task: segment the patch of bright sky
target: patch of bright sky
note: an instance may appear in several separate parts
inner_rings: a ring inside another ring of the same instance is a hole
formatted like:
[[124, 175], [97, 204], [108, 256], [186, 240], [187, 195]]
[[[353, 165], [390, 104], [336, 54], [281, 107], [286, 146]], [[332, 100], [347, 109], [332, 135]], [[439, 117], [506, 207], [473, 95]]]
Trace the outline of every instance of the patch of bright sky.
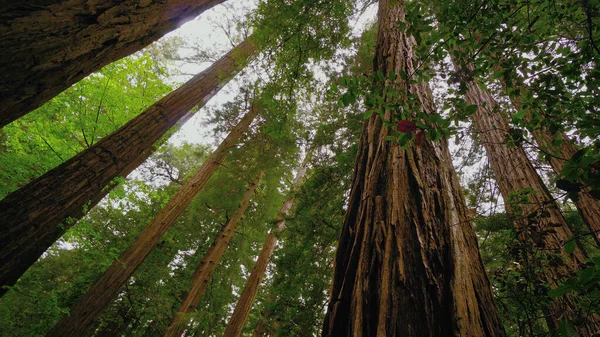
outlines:
[[[192, 57], [201, 50], [211, 55], [210, 60], [196, 62], [186, 61], [176, 62], [176, 69], [180, 74], [174, 77], [174, 82], [183, 83], [210, 66], [212, 62], [226, 53], [239, 42], [239, 36], [243, 35], [239, 30], [247, 15], [257, 7], [259, 0], [229, 0], [223, 4], [215, 7], [205, 12], [197, 18], [185, 24], [180, 28], [164, 37], [168, 38], [177, 37], [185, 42], [185, 46], [179, 50], [180, 57], [185, 58]], [[195, 116], [182, 126], [180, 130], [168, 140], [174, 145], [180, 145], [184, 143], [201, 144], [214, 144], [214, 139], [211, 126], [206, 123], [206, 110], [215, 108], [226, 102], [231, 101], [239, 91], [239, 81], [232, 80], [208, 102], [206, 106], [198, 111]], [[377, 7], [373, 5], [365, 9], [360, 16], [355, 17], [351, 21], [353, 36], [358, 37], [376, 15]], [[317, 79], [322, 82], [326, 82], [328, 78], [326, 74], [322, 69], [320, 64], [314, 64], [313, 70]]]

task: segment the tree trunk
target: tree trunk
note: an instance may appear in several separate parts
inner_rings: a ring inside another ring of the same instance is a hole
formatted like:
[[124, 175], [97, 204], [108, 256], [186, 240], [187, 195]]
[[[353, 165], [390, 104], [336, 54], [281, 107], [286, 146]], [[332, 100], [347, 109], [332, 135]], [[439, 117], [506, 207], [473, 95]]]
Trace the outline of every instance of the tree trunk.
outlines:
[[213, 243], [204, 256], [202, 261], [195, 271], [192, 278], [192, 287], [183, 302], [181, 307], [178, 312], [174, 317], [168, 329], [164, 335], [166, 337], [178, 337], [182, 335], [186, 327], [186, 322], [183, 318], [184, 315], [193, 311], [196, 309], [203, 295], [214, 272], [234, 235], [237, 230], [237, 225], [241, 220], [249, 205], [251, 199], [258, 184], [264, 173], [262, 170], [250, 185], [243, 197], [239, 207], [233, 216], [221, 230]]
[[[539, 128], [537, 129], [529, 128], [539, 148], [545, 152], [550, 154], [550, 165], [557, 174], [561, 173], [565, 165], [565, 161], [570, 159], [578, 150], [573, 141], [566, 134], [561, 134], [563, 140], [560, 145], [553, 145], [552, 141], [556, 135], [552, 135], [546, 128]], [[588, 227], [598, 247], [600, 247], [600, 200], [591, 196], [589, 187], [584, 187], [577, 194], [577, 199], [575, 202], [576, 207], [584, 222]], [[523, 105], [517, 96], [511, 100], [514, 107], [518, 110], [523, 110]], [[506, 87], [504, 82], [502, 86]]]
[[[237, 337], [241, 336], [243, 328], [246, 322], [258, 291], [261, 282], [264, 276], [271, 257], [275, 248], [277, 241], [276, 233], [282, 231], [285, 227], [286, 222], [285, 217], [291, 209], [294, 203], [294, 198], [290, 195], [283, 203], [275, 219], [275, 225], [270, 231], [257, 260], [246, 283], [243, 291], [236, 305], [225, 331], [224, 336], [229, 337]], [[303, 165], [297, 173], [293, 185], [293, 189], [297, 189], [300, 185], [306, 173], [306, 166]]]
[[261, 319], [260, 319], [255, 328], [253, 331], [252, 337], [266, 337], [264, 336], [270, 337], [269, 333], [269, 328], [265, 321]]
[[246, 131], [253, 120], [257, 115], [257, 110], [253, 107], [233, 129], [221, 144], [205, 161], [192, 177], [182, 186], [153, 220], [141, 233], [133, 244], [111, 265], [94, 285], [71, 307], [70, 315], [65, 317], [49, 332], [48, 336], [64, 337], [85, 335], [86, 332], [118, 293], [121, 288], [143, 261], [157, 243], [184, 210], [225, 158], [230, 147], [234, 145], [242, 134]]
[[[376, 113], [364, 122], [347, 210], [336, 253], [332, 289], [322, 335], [330, 337], [359, 336], [505, 336], [504, 331], [494, 304], [490, 285], [479, 254], [477, 240], [468, 219], [466, 207], [444, 138], [435, 143], [425, 139], [419, 147], [411, 143], [405, 148], [385, 138], [393, 134]], [[416, 66], [414, 38], [405, 35], [398, 27], [398, 22], [404, 21], [404, 1], [380, 0], [379, 5], [375, 69], [387, 74], [388, 72], [413, 74]], [[431, 92], [426, 84], [409, 84], [399, 78], [394, 82], [387, 80], [385, 86], [404, 89], [415, 96], [420, 106], [413, 106], [426, 114], [436, 111]], [[382, 90], [383, 102], [396, 102], [405, 98], [390, 97]], [[385, 120], [391, 120], [393, 111], [385, 110]]]
[[101, 200], [109, 190], [114, 178], [128, 174], [140, 164], [151, 154], [153, 145], [174, 125], [188, 114], [189, 110], [199, 104], [203, 104], [215, 95], [228, 79], [232, 77], [256, 49], [247, 39], [210, 67], [150, 107], [144, 112], [98, 143], [4, 198], [0, 203], [0, 289], [0, 295], [7, 291], [1, 286], [11, 286], [67, 229], [91, 207]]
[[[508, 213], [516, 217], [515, 226], [522, 240], [531, 240], [538, 248], [553, 254], [559, 254], [565, 263], [549, 263], [543, 268], [541, 283], [557, 286], [560, 280], [564, 280], [580, 269], [587, 258], [585, 252], [578, 248], [571, 254], [566, 254], [563, 249], [564, 244], [574, 236], [561, 211], [521, 146], [507, 146], [510, 127], [506, 119], [506, 115], [502, 113], [494, 99], [473, 80], [467, 80], [462, 83], [466, 86], [465, 101], [470, 105], [475, 105], [479, 107], [471, 117], [485, 148], [489, 161]], [[549, 328], [556, 331], [560, 326], [561, 321], [565, 319], [571, 321], [577, 318], [577, 302], [572, 295], [565, 295], [550, 302], [546, 318]], [[594, 336], [600, 329], [600, 322], [597, 317], [591, 317], [576, 328], [582, 336]], [[511, 201], [511, 195], [526, 189], [531, 189], [528, 202]], [[463, 78], [472, 78], [467, 66], [462, 68]], [[459, 67], [455, 61], [455, 67]]]
[[219, 0], [118, 1], [114, 0], [99, 1], [83, 0], [54, 0], [36, 1], [28, 0], [29, 3], [17, 2], [0, 10], [3, 23], [0, 27], [0, 50], [11, 51], [0, 54], [0, 62], [3, 66], [3, 76], [0, 82], [0, 95], [3, 99], [3, 103], [0, 107], [0, 128], [33, 110], [83, 78], [107, 65], [143, 48], [208, 9], [225, 1]]
[[[559, 134], [563, 140], [560, 145], [553, 145], [552, 141], [556, 135], [553, 135], [546, 127], [538, 128], [533, 128], [529, 127], [528, 129], [533, 136], [540, 150], [551, 155], [549, 162], [556, 174], [560, 174], [565, 166], [565, 161], [570, 159], [578, 150], [573, 141], [564, 133]], [[600, 201], [590, 195], [590, 187], [585, 187], [577, 193], [578, 200], [575, 203], [577, 209], [584, 222], [588, 227], [598, 247], [600, 247]], [[525, 117], [527, 121], [531, 121], [531, 113], [521, 99], [528, 89], [524, 84], [515, 84], [520, 90], [520, 96], [511, 97], [511, 103], [517, 111], [526, 111]], [[500, 83], [505, 92], [509, 93], [509, 85], [501, 76]], [[494, 71], [502, 71], [504, 65], [502, 61], [494, 66]], [[540, 111], [540, 115], [544, 117], [544, 111]]]

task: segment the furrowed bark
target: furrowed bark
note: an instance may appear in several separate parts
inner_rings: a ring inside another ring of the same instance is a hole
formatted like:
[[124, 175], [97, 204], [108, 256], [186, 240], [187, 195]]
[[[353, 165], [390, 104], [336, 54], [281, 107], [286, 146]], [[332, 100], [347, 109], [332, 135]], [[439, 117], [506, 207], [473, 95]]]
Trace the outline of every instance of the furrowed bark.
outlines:
[[85, 213], [84, 208], [89, 208], [101, 200], [111, 187], [115, 178], [129, 173], [140, 164], [151, 154], [153, 146], [170, 128], [183, 118], [189, 117], [189, 110], [198, 105], [203, 104], [215, 95], [255, 51], [253, 44], [247, 39], [228, 53], [210, 67], [150, 107], [144, 112], [98, 143], [4, 198], [0, 203], [0, 252], [0, 295], [7, 291], [3, 286], [13, 286], [20, 276], [58, 239], [73, 225], [74, 221]]
[[[552, 141], [556, 135], [552, 135], [546, 128], [528, 128], [533, 136], [539, 148], [545, 152], [551, 154], [549, 162], [555, 173], [560, 175], [565, 165], [565, 161], [570, 159], [578, 150], [573, 141], [564, 133], [561, 134], [563, 140], [560, 145], [554, 145]], [[600, 201], [591, 195], [589, 187], [583, 187], [577, 194], [577, 199], [575, 202], [576, 207], [582, 219], [589, 229], [598, 247], [600, 247]], [[522, 110], [524, 107], [519, 97], [514, 97], [511, 101], [514, 107], [518, 110]], [[525, 118], [529, 118], [530, 114], [528, 112]], [[505, 82], [503, 85], [506, 88]]]
[[[542, 284], [551, 284], [556, 288], [560, 280], [568, 279], [583, 266], [587, 257], [584, 251], [578, 248], [571, 254], [566, 254], [563, 249], [564, 244], [574, 236], [558, 206], [521, 146], [507, 146], [510, 127], [505, 115], [499, 108], [496, 102], [487, 91], [479, 87], [474, 79], [462, 81], [466, 87], [465, 100], [469, 105], [475, 105], [479, 107], [472, 117], [473, 123], [485, 148], [488, 159], [503, 198], [507, 212], [517, 217], [515, 223], [516, 230], [522, 232], [521, 239], [532, 238], [537, 247], [553, 254], [558, 254], [564, 259], [564, 263], [548, 263], [542, 273]], [[550, 301], [545, 318], [551, 330], [557, 331], [562, 320], [574, 321], [578, 316], [577, 301], [572, 295], [568, 294]], [[600, 317], [591, 316], [576, 327], [581, 336], [595, 336], [600, 330]], [[524, 203], [510, 202], [510, 194], [530, 188], [533, 192], [528, 195], [529, 201]], [[462, 68], [463, 78], [472, 78], [468, 66]], [[531, 224], [528, 215], [535, 215]], [[516, 207], [522, 208], [518, 213]], [[455, 67], [460, 67], [455, 61]]]
[[164, 336], [167, 337], [178, 337], [184, 334], [187, 322], [183, 316], [188, 313], [193, 312], [197, 307], [211, 279], [214, 272], [234, 235], [237, 230], [237, 225], [241, 220], [249, 205], [251, 199], [258, 184], [264, 173], [261, 171], [245, 192], [239, 207], [233, 216], [221, 230], [213, 243], [204, 256], [204, 258], [195, 271], [192, 278], [192, 287], [183, 302], [181, 307], [178, 312], [174, 317]]
[[0, 95], [3, 99], [3, 103], [0, 107], [0, 128], [33, 110], [83, 78], [107, 65], [139, 50], [207, 10], [226, 0], [178, 0], [156, 1], [149, 0], [135, 1], [106, 0], [102, 1], [80, 0], [55, 0], [35, 1], [16, 1], [0, 8], [0, 50], [8, 51], [0, 54], [3, 76], [0, 82]]
[[[294, 197], [290, 195], [283, 203], [275, 219], [275, 224], [270, 231], [257, 260], [246, 283], [243, 291], [236, 305], [225, 331], [224, 336], [231, 337], [237, 337], [241, 336], [243, 328], [246, 322], [268, 265], [277, 243], [277, 239], [276, 234], [284, 229], [286, 221], [285, 217], [291, 209], [295, 201]], [[302, 166], [299, 170], [296, 175], [293, 185], [293, 189], [297, 189], [302, 182], [306, 173], [306, 166]]]
[[[426, 139], [419, 147], [409, 143], [406, 149], [385, 139], [393, 133], [376, 113], [364, 123], [357, 157], [347, 211], [336, 253], [331, 297], [324, 323], [322, 336], [332, 337], [357, 336], [504, 336], [505, 334], [492, 298], [491, 288], [480, 257], [476, 238], [467, 215], [467, 211], [445, 140], [434, 143]], [[381, 0], [379, 4], [375, 70], [380, 70], [386, 75], [389, 71], [411, 74], [415, 71], [414, 39], [400, 31], [397, 23], [404, 20], [404, 1]], [[418, 98], [419, 106], [413, 107], [425, 113], [436, 112], [431, 92], [426, 84], [409, 84], [399, 79], [394, 82], [387, 80], [386, 85], [405, 89]], [[383, 92], [384, 103], [403, 98], [390, 98]], [[385, 119], [390, 120], [393, 112], [385, 111]]]
[[228, 149], [235, 144], [239, 138], [247, 129], [258, 113], [254, 106], [238, 123], [224, 140], [204, 162], [191, 178], [181, 187], [152, 221], [140, 234], [134, 243], [111, 265], [94, 285], [71, 307], [70, 314], [57, 323], [47, 336], [66, 337], [71, 336], [75, 337], [85, 335], [95, 321], [116, 296], [122, 287], [141, 264], [145, 258], [205, 184], [213, 173], [220, 165], [228, 154]]

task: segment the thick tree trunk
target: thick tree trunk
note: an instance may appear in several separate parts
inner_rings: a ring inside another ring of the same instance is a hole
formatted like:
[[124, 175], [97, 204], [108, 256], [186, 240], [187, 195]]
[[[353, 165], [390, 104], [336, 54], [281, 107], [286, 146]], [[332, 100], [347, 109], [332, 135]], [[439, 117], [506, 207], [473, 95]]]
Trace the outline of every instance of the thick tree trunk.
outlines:
[[208, 9], [226, 0], [217, 0], [117, 1], [65, 0], [29, 1], [28, 3], [18, 2], [0, 9], [0, 50], [7, 51], [0, 54], [3, 76], [0, 82], [0, 95], [3, 99], [3, 103], [0, 107], [0, 128], [40, 106], [47, 101], [91, 73], [100, 69], [104, 66], [143, 48]]
[[153, 146], [170, 128], [187, 115], [190, 109], [209, 100], [256, 50], [248, 39], [239, 45], [210, 67], [150, 107], [144, 112], [98, 143], [4, 198], [0, 203], [0, 289], [0, 295], [7, 291], [1, 287], [13, 285], [22, 274], [80, 217], [85, 213], [84, 208], [89, 208], [101, 200], [116, 177], [128, 174], [146, 159], [152, 151]]
[[[270, 231], [256, 262], [247, 281], [226, 328], [224, 336], [231, 337], [237, 337], [241, 336], [243, 328], [246, 322], [263, 278], [277, 242], [276, 234], [285, 228], [285, 217], [291, 209], [295, 200], [291, 194], [283, 203], [276, 217], [274, 226]], [[306, 167], [304, 166], [299, 169], [296, 175], [293, 185], [293, 189], [297, 189], [300, 185], [306, 173]]]
[[[574, 236], [561, 211], [521, 146], [507, 146], [510, 127], [506, 119], [506, 115], [502, 113], [494, 99], [473, 80], [468, 80], [463, 83], [466, 87], [465, 102], [479, 107], [472, 117], [473, 123], [485, 148], [492, 169], [508, 213], [516, 216], [515, 226], [522, 234], [521, 239], [531, 239], [537, 247], [550, 253], [560, 255], [564, 262], [557, 264], [551, 263], [544, 266], [542, 284], [551, 284], [556, 287], [559, 281], [568, 278], [582, 266], [587, 258], [585, 252], [578, 248], [571, 254], [566, 254], [563, 249], [564, 244]], [[572, 295], [566, 295], [550, 302], [546, 317], [549, 327], [553, 330], [557, 330], [562, 320], [572, 321], [578, 316], [576, 302]], [[600, 329], [600, 322], [597, 317], [592, 316], [576, 328], [582, 336], [594, 336]], [[511, 194], [528, 189], [532, 191], [527, 202], [510, 202]], [[467, 68], [463, 67], [462, 72], [468, 74], [463, 78], [472, 78]]]
[[166, 337], [178, 337], [182, 335], [186, 327], [187, 321], [182, 317], [186, 314], [194, 311], [197, 307], [203, 295], [214, 272], [234, 235], [237, 231], [237, 225], [241, 220], [249, 205], [251, 199], [258, 184], [264, 173], [261, 171], [255, 179], [250, 185], [243, 197], [239, 207], [233, 216], [221, 230], [213, 243], [204, 256], [204, 258], [195, 271], [192, 278], [192, 286], [183, 302], [181, 307], [173, 319], [168, 329], [164, 335]]
[[[492, 298], [491, 288], [480, 257], [476, 238], [467, 216], [467, 211], [444, 139], [436, 143], [426, 140], [418, 147], [410, 143], [406, 149], [385, 139], [393, 133], [375, 113], [364, 124], [355, 166], [347, 212], [337, 249], [331, 295], [322, 335], [330, 337], [359, 336], [504, 336], [505, 334]], [[400, 31], [397, 23], [404, 20], [404, 1], [380, 0], [378, 19], [379, 29], [374, 69], [387, 72], [412, 74], [415, 70], [414, 39]], [[385, 85], [405, 89], [417, 98], [420, 106], [413, 107], [425, 113], [436, 112], [431, 92], [426, 84], [409, 84], [399, 79], [395, 82], [387, 81]], [[382, 94], [385, 102], [403, 99]], [[385, 118], [390, 121], [392, 112], [385, 110]]]
[[168, 203], [142, 232], [131, 246], [111, 265], [94, 285], [71, 307], [70, 315], [65, 317], [49, 332], [48, 336], [64, 337], [71, 336], [75, 337], [85, 335], [87, 330], [91, 327], [94, 321], [112, 301], [121, 288], [143, 261], [157, 243], [184, 210], [225, 158], [230, 147], [234, 145], [242, 134], [246, 131], [253, 120], [257, 115], [257, 110], [253, 107], [241, 120], [214, 152], [210, 155], [196, 172], [175, 194]]

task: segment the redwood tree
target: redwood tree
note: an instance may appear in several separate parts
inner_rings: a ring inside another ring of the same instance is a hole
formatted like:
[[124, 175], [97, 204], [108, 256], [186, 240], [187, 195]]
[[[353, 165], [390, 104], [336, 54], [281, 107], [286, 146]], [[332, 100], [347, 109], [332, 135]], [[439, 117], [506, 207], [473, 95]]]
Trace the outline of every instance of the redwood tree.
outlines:
[[[456, 66], [462, 69], [465, 86], [465, 101], [470, 105], [474, 105], [478, 107], [471, 119], [485, 148], [488, 159], [503, 198], [507, 212], [516, 217], [515, 225], [521, 239], [530, 242], [551, 255], [558, 255], [565, 262], [561, 263], [551, 263], [544, 267], [540, 274], [542, 284], [550, 284], [554, 287], [558, 286], [559, 282], [569, 277], [583, 266], [587, 257], [583, 250], [576, 248], [570, 255], [564, 252], [563, 247], [574, 235], [565, 220], [564, 216], [525, 152], [516, 139], [511, 139], [510, 127], [505, 115], [490, 94], [476, 83], [467, 65], [460, 67], [456, 61]], [[550, 302], [545, 318], [551, 330], [558, 331], [562, 320], [571, 321], [578, 317], [577, 301], [572, 295], [568, 294]], [[600, 321], [593, 315], [579, 322], [576, 327], [582, 336], [593, 336], [600, 328]], [[513, 197], [527, 190], [526, 201]], [[511, 146], [507, 143], [512, 140], [517, 143]]]
[[241, 135], [246, 131], [258, 113], [258, 109], [252, 107], [217, 148], [205, 161], [189, 180], [182, 186], [153, 220], [140, 234], [134, 243], [111, 265], [94, 285], [71, 307], [70, 314], [57, 323], [48, 335], [60, 337], [84, 335], [90, 329], [94, 322], [115, 297], [123, 286], [166, 232], [174, 223], [194, 197], [199, 192], [215, 170], [219, 167], [227, 155], [229, 148], [236, 144]]
[[248, 207], [251, 199], [258, 184], [264, 173], [262, 170], [252, 183], [244, 194], [239, 207], [218, 234], [213, 243], [205, 254], [203, 259], [196, 269], [192, 277], [192, 285], [179, 310], [171, 322], [169, 327], [164, 336], [175, 337], [181, 336], [186, 327], [186, 322], [183, 316], [195, 310], [200, 302], [216, 268], [219, 264], [230, 242], [237, 231], [237, 227]]
[[[566, 162], [573, 157], [578, 150], [573, 140], [568, 136], [562, 132], [551, 133], [547, 127], [543, 126], [538, 128], [532, 127], [529, 129], [541, 151], [547, 154], [547, 157], [552, 168], [556, 174], [560, 175], [565, 167]], [[582, 219], [587, 226], [598, 247], [600, 247], [600, 200], [592, 196], [590, 187], [585, 186], [583, 182], [579, 181], [582, 187], [577, 189], [574, 203]], [[515, 108], [520, 111], [529, 110], [522, 102], [520, 97], [514, 97], [511, 101]], [[521, 92], [527, 92], [526, 88], [522, 85]], [[556, 144], [554, 141], [558, 137], [562, 140]], [[527, 113], [526, 119], [530, 119], [530, 113]], [[506, 89], [506, 84], [502, 81]]]
[[0, 128], [5, 125], [33, 110], [81, 79], [106, 65], [143, 48], [208, 9], [226, 0], [213, 0], [124, 1], [116, 0], [99, 1], [79, 0], [52, 0], [41, 3], [37, 1], [17, 2], [4, 6], [0, 11], [2, 22], [0, 29], [0, 49], [7, 51], [0, 55], [3, 75], [0, 85], [0, 97], [3, 97], [3, 103], [0, 107]]
[[[423, 138], [418, 145], [410, 143], [403, 147], [387, 137], [395, 135], [386, 124], [396, 118], [388, 107], [411, 96], [412, 114], [417, 110], [426, 114], [434, 114], [435, 108], [430, 90], [425, 83], [410, 83], [399, 76], [395, 80], [390, 77], [384, 84], [385, 89], [378, 92], [384, 103], [381, 116], [374, 114], [364, 123], [356, 161], [346, 216], [337, 248], [331, 297], [323, 329], [324, 336], [504, 336], [504, 331], [493, 301], [491, 289], [479, 254], [477, 241], [468, 219], [465, 205], [445, 140], [434, 142]], [[383, 74], [413, 74], [416, 66], [414, 51], [415, 39], [401, 31], [398, 22], [405, 22], [404, 1], [380, 0], [379, 5], [375, 68]], [[389, 93], [397, 91], [402, 94], [393, 96]]]
[[233, 49], [210, 67], [194, 77], [182, 86], [151, 106], [145, 111], [119, 129], [96, 144], [4, 198], [0, 203], [0, 288], [0, 295], [7, 290], [1, 287], [13, 285], [24, 272], [80, 217], [84, 214], [86, 209], [95, 205], [108, 193], [116, 177], [125, 176], [142, 163], [153, 152], [153, 146], [172, 126], [185, 117], [194, 106], [204, 103], [214, 96], [226, 82], [255, 51], [253, 43], [246, 40]]
[[[276, 234], [284, 229], [286, 221], [285, 217], [290, 211], [294, 203], [293, 195], [289, 195], [283, 203], [275, 219], [275, 223], [273, 227], [270, 231], [254, 266], [232, 314], [227, 325], [224, 336], [231, 337], [237, 337], [241, 336], [243, 328], [246, 322], [262, 281], [278, 240]], [[306, 174], [306, 165], [299, 169], [294, 180], [293, 187], [294, 190], [299, 187]]]

